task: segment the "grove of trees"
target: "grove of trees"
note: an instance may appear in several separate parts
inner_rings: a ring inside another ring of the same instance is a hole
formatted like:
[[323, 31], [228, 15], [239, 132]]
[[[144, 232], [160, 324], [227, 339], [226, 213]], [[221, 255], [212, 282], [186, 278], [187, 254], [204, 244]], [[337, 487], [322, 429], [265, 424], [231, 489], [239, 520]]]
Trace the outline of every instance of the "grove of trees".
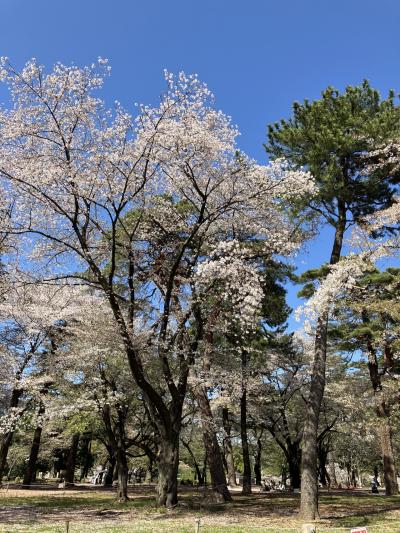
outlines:
[[[98, 95], [110, 71], [106, 59], [86, 68], [56, 64], [50, 73], [32, 59], [19, 71], [4, 57], [0, 64], [0, 80], [10, 88], [10, 99], [0, 109], [0, 480], [18, 478], [27, 487], [44, 471], [68, 484], [89, 478], [102, 464], [104, 485], [116, 483], [118, 500], [127, 500], [132, 470], [156, 486], [158, 506], [172, 507], [178, 503], [178, 481], [210, 485], [213, 499], [229, 502], [240, 472], [241, 491], [248, 495], [269, 476], [279, 477], [288, 490], [301, 490], [301, 516], [310, 520], [318, 515], [318, 487], [367, 483], [380, 473], [388, 496], [398, 493], [396, 458], [399, 448], [399, 378], [400, 272], [396, 264], [399, 247], [400, 108], [393, 92], [384, 100], [367, 82], [340, 92], [328, 87], [315, 102], [294, 103], [291, 117], [269, 126], [265, 147], [270, 163], [262, 166], [238, 149], [238, 131], [227, 116], [216, 108], [212, 93], [196, 76], [165, 74], [166, 88], [158, 106], [139, 105], [134, 117], [117, 102], [111, 110]], [[295, 272], [295, 255], [311, 243], [326, 251], [326, 262], [297, 276]], [[292, 311], [287, 302], [286, 286], [296, 282], [305, 304], [299, 309], [299, 331], [289, 332], [287, 322]]]

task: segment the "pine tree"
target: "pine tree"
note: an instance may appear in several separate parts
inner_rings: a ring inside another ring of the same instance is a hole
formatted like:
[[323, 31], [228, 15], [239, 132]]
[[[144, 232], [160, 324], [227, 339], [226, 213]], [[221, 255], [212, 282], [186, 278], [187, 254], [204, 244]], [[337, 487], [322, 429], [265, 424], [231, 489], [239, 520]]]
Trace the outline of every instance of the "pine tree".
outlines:
[[[368, 161], [366, 155], [372, 143], [380, 144], [398, 133], [400, 111], [392, 91], [384, 101], [366, 80], [359, 86], [350, 86], [342, 93], [329, 86], [319, 100], [312, 102], [294, 103], [292, 117], [269, 126], [267, 152], [274, 158], [286, 158], [295, 168], [304, 167], [312, 173], [318, 187], [318, 193], [306, 203], [298, 201], [297, 210], [305, 209], [309, 216], [313, 215], [334, 229], [334, 235], [329, 262], [332, 266], [340, 260], [345, 230], [364, 216], [391, 204], [399, 175], [385, 175], [384, 167], [371, 174], [366, 172]], [[317, 437], [319, 416], [324, 393], [326, 360], [328, 312], [319, 317], [315, 333], [315, 345], [310, 392], [305, 417], [302, 450], [301, 514], [304, 519], [314, 519], [318, 511], [317, 460]]]

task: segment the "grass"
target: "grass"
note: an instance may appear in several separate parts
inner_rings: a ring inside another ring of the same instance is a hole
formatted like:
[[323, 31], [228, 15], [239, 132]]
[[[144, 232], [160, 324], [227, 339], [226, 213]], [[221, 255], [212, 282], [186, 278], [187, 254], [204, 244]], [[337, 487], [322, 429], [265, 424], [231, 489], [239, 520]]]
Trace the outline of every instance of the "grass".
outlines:
[[[259, 494], [245, 497], [234, 493], [234, 502], [230, 504], [215, 504], [204, 499], [201, 494], [191, 489], [182, 491], [180, 506], [170, 511], [156, 507], [153, 491], [148, 488], [135, 487], [131, 489], [130, 500], [125, 503], [116, 503], [113, 493], [95, 488], [78, 487], [74, 489], [22, 490], [18, 489], [0, 490], [0, 533], [66, 533], [66, 524], [69, 520], [69, 533], [140, 533], [153, 532], [194, 533], [196, 519], [201, 519], [200, 533], [294, 533], [300, 530], [301, 522], [298, 518], [299, 495]], [[368, 527], [368, 533], [400, 533], [400, 497], [385, 497], [359, 491], [352, 493], [343, 491], [332, 493], [322, 493], [320, 500], [321, 519], [316, 522], [318, 533], [343, 533], [353, 527], [362, 525]]]

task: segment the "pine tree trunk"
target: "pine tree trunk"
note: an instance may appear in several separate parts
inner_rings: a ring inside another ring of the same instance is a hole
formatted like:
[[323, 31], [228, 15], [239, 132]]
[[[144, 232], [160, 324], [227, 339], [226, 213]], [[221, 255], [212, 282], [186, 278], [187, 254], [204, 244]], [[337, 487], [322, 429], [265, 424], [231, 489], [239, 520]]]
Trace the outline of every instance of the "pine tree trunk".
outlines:
[[211, 477], [212, 488], [217, 501], [232, 501], [232, 499], [227, 485], [221, 452], [216, 435], [214, 427], [214, 421], [206, 389], [202, 386], [194, 390], [199, 409], [202, 422], [203, 438], [209, 468]]
[[306, 415], [303, 433], [302, 462], [301, 487], [301, 506], [300, 511], [301, 517], [305, 520], [314, 520], [318, 512], [318, 449], [317, 440], [320, 409], [322, 403], [325, 385], [326, 355], [327, 327], [327, 315], [318, 318], [315, 343], [314, 361], [311, 378], [310, 393], [306, 410]]
[[[324, 395], [326, 376], [327, 332], [329, 312], [324, 310], [318, 319], [316, 329], [314, 348], [314, 358], [312, 368], [310, 390], [309, 396], [305, 411], [305, 419], [303, 433], [301, 476], [301, 492], [300, 515], [304, 520], [314, 520], [318, 513], [318, 471], [317, 467], [318, 457], [317, 449], [318, 445], [317, 439], [320, 410]], [[336, 264], [340, 259], [344, 233], [346, 225], [346, 208], [343, 202], [338, 203], [338, 218], [330, 261], [331, 266]]]
[[75, 433], [72, 437], [71, 445], [68, 450], [66, 461], [66, 466], [65, 481], [67, 485], [74, 485], [75, 475], [75, 470], [77, 454], [80, 436], [80, 433]]
[[178, 503], [177, 486], [177, 480], [179, 461], [179, 433], [174, 432], [170, 432], [163, 435], [161, 440], [158, 459], [158, 505], [170, 508], [174, 507]]
[[224, 445], [225, 456], [227, 468], [227, 472], [228, 482], [230, 486], [236, 486], [236, 473], [235, 469], [233, 449], [231, 435], [231, 425], [229, 417], [229, 409], [224, 407], [222, 411], [223, 428], [225, 432]]
[[396, 495], [399, 493], [393, 448], [392, 441], [392, 434], [390, 421], [384, 400], [382, 400], [377, 408], [380, 441], [383, 463], [384, 480], [386, 495], [389, 496]]

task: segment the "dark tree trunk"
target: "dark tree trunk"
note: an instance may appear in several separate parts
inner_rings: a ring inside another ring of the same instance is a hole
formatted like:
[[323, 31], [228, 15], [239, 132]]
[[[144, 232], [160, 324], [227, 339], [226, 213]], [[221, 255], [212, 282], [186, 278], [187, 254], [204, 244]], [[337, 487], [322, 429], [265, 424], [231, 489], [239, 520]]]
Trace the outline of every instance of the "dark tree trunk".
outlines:
[[232, 499], [227, 485], [226, 480], [221, 451], [218, 442], [214, 427], [214, 421], [206, 389], [203, 387], [195, 389], [195, 394], [201, 416], [203, 433], [203, 439], [207, 457], [211, 478], [212, 488], [215, 496], [218, 501], [232, 501]]
[[243, 477], [242, 494], [251, 494], [251, 468], [249, 447], [248, 443], [247, 428], [247, 391], [243, 386], [240, 402], [240, 419], [241, 435], [241, 439], [243, 462]]
[[[28, 486], [35, 480], [36, 476], [36, 465], [40, 447], [42, 432], [42, 418], [45, 412], [45, 406], [42, 400], [39, 404], [38, 413], [37, 411], [38, 420], [38, 424], [35, 429], [30, 452], [27, 468], [25, 472], [23, 480], [23, 484]], [[48, 393], [49, 387], [52, 384], [47, 383], [40, 392], [44, 396]]]
[[199, 484], [202, 485], [206, 486], [207, 479], [207, 466], [208, 462], [207, 457], [207, 453], [205, 450], [203, 462], [203, 466], [201, 472], [201, 484], [200, 482], [200, 478], [199, 480]]
[[[12, 442], [14, 434], [14, 431], [8, 431], [3, 437], [1, 441], [0, 452], [0, 485], [4, 475], [7, 462], [8, 452]], [[22, 389], [14, 389], [12, 393], [9, 407], [14, 408], [18, 407], [19, 401], [22, 394]]]
[[170, 508], [174, 507], [177, 503], [178, 499], [177, 492], [177, 480], [179, 461], [179, 433], [171, 431], [162, 436], [159, 449], [158, 462], [158, 505]]
[[291, 489], [296, 489], [300, 488], [301, 470], [301, 437], [299, 436], [292, 438], [288, 422], [286, 415], [285, 408], [282, 406], [279, 410], [279, 418], [281, 422], [280, 431], [283, 437], [282, 439], [277, 432], [275, 426], [269, 426], [268, 429], [272, 436], [283, 452], [286, 459], [288, 469], [289, 469], [290, 483]]
[[36, 464], [38, 456], [41, 441], [42, 427], [38, 426], [35, 430], [32, 442], [29, 458], [26, 470], [24, 474], [23, 481], [23, 485], [27, 486], [31, 485], [32, 481], [34, 481], [35, 476], [36, 472]]
[[300, 472], [300, 468], [301, 460], [299, 447], [294, 447], [289, 450], [288, 459], [288, 464], [290, 481], [290, 485], [292, 489], [300, 489], [300, 481], [301, 477]]
[[204, 486], [205, 484], [205, 478], [206, 464], [204, 467], [204, 464], [202, 469], [200, 469], [196, 470], [196, 476], [198, 481], [198, 485], [200, 486]]
[[118, 476], [118, 480], [117, 497], [118, 501], [123, 502], [128, 501], [128, 467], [126, 453], [125, 449], [119, 446], [116, 452], [116, 463]]
[[80, 436], [80, 433], [73, 434], [70, 447], [69, 447], [66, 459], [66, 463], [65, 482], [69, 485], [73, 485], [75, 480], [75, 470], [77, 454]]
[[241, 353], [242, 377], [242, 388], [240, 402], [240, 422], [241, 438], [243, 462], [243, 477], [242, 494], [251, 494], [251, 466], [247, 432], [247, 395], [246, 380], [247, 358], [247, 353], [243, 349]]
[[328, 474], [327, 468], [327, 464], [328, 450], [322, 446], [320, 446], [319, 449], [318, 453], [319, 469], [319, 480], [323, 487], [327, 487], [330, 481], [329, 472]]
[[104, 485], [109, 487], [113, 485], [115, 466], [116, 468], [116, 460], [115, 455], [113, 452], [109, 452], [107, 471], [104, 480]]
[[203, 485], [204, 483], [204, 472], [202, 472], [195, 456], [189, 444], [182, 439], [181, 441], [184, 446], [187, 450], [188, 451], [192, 461], [193, 467], [195, 470], [195, 479], [197, 479], [199, 485]]
[[[314, 347], [314, 357], [311, 374], [311, 380], [309, 396], [305, 411], [305, 417], [303, 433], [301, 476], [301, 494], [300, 515], [305, 520], [314, 520], [318, 513], [318, 472], [317, 468], [318, 458], [318, 441], [318, 428], [321, 406], [324, 395], [326, 375], [327, 330], [329, 313], [326, 311], [321, 313], [317, 322]], [[333, 246], [330, 261], [331, 265], [336, 264], [340, 258], [346, 222], [346, 208], [344, 202], [338, 200], [338, 215]]]
[[228, 408], [224, 407], [222, 411], [223, 428], [225, 432], [224, 445], [225, 456], [226, 466], [227, 472], [228, 482], [230, 486], [236, 486], [236, 475], [233, 450], [231, 434], [231, 424], [229, 416], [229, 412]]
[[255, 483], [256, 485], [261, 486], [262, 482], [261, 461], [262, 453], [262, 447], [261, 436], [257, 438], [257, 445], [256, 452], [254, 458], [254, 465]]
[[61, 449], [56, 449], [53, 453], [53, 474], [55, 478], [60, 478], [61, 476], [61, 472], [65, 471], [65, 450]]
[[1, 485], [1, 481], [4, 476], [7, 463], [8, 452], [11, 445], [14, 433], [13, 431], [6, 433], [2, 440], [0, 451], [0, 483]]
[[91, 435], [87, 434], [84, 434], [81, 439], [81, 455], [82, 461], [80, 475], [80, 481], [88, 476], [89, 470], [92, 463], [91, 444]]
[[[183, 402], [186, 393], [189, 370], [193, 355], [184, 360], [180, 363], [178, 385], [174, 381], [168, 359], [168, 355], [162, 346], [166, 341], [175, 276], [181, 259], [187, 246], [189, 246], [190, 238], [182, 248], [175, 261], [170, 274], [164, 300], [164, 309], [160, 327], [159, 338], [164, 342], [160, 342], [159, 356], [162, 363], [163, 378], [172, 398], [171, 404], [166, 403], [157, 386], [153, 387], [147, 379], [141, 359], [132, 341], [131, 332], [133, 326], [134, 292], [133, 284], [131, 287], [131, 304], [127, 323], [117, 298], [109, 282], [95, 262], [90, 259], [89, 264], [106, 294], [115, 319], [120, 331], [121, 339], [124, 344], [125, 350], [132, 375], [137, 385], [141, 390], [152, 419], [163, 441], [159, 451], [158, 466], [158, 505], [171, 507], [177, 504], [177, 478], [179, 458], [179, 437]], [[195, 354], [203, 333], [203, 327], [200, 319], [197, 333], [191, 344], [191, 354]], [[131, 276], [133, 265], [132, 258], [130, 258], [129, 268]], [[200, 316], [200, 310], [196, 314]]]
[[[26, 470], [24, 474], [23, 485], [29, 486], [35, 478], [36, 470], [36, 465], [40, 447], [42, 431], [42, 426], [38, 425], [35, 429], [30, 452], [29, 458]], [[41, 404], [38, 411], [38, 415], [39, 417], [43, 415], [45, 411], [44, 405]]]
[[[110, 464], [115, 461], [116, 467], [107, 471], [107, 483], [110, 482], [111, 477], [118, 479], [117, 494], [117, 500], [123, 502], [128, 500], [128, 487], [129, 477], [128, 464], [126, 452], [127, 445], [125, 437], [126, 411], [125, 407], [120, 404], [116, 406], [117, 418], [116, 422], [112, 419], [110, 404], [104, 403], [102, 410], [102, 415], [107, 437], [107, 442], [105, 445], [108, 451]], [[114, 382], [108, 382], [112, 386], [112, 390], [116, 390]], [[102, 376], [103, 382], [108, 383], [103, 374]], [[113, 476], [110, 470], [113, 470]]]

